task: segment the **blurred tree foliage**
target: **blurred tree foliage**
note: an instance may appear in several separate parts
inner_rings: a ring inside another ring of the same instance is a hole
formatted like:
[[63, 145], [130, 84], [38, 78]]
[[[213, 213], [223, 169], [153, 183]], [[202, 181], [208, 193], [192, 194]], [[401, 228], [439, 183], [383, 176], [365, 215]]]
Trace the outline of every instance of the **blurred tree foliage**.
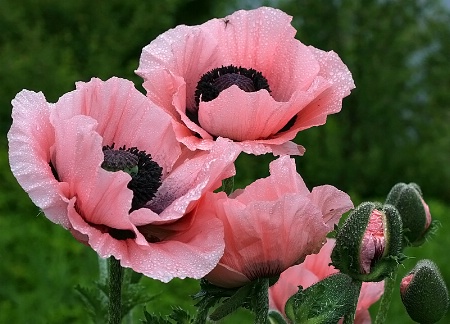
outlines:
[[43, 92], [49, 101], [54, 102], [64, 93], [74, 89], [75, 81], [87, 81], [92, 77], [108, 78], [112, 76], [117, 76], [132, 79], [138, 86], [142, 81], [134, 75], [142, 48], [158, 35], [180, 23], [200, 24], [214, 15], [212, 3], [208, 1], [192, 1], [176, 0], [156, 1], [82, 0], [78, 1], [36, 0], [13, 1], [9, 0], [0, 0], [0, 56], [2, 60], [0, 71], [1, 82], [0, 97], [1, 134], [6, 134], [11, 122], [10, 115], [10, 100], [23, 88]]
[[335, 50], [348, 66], [354, 77], [356, 88], [349, 97], [345, 99], [342, 112], [329, 118], [326, 125], [299, 134], [297, 141], [305, 145], [307, 153], [300, 161], [300, 170], [308, 184], [331, 183], [343, 189], [363, 196], [384, 195], [394, 183], [414, 181], [419, 183], [428, 197], [432, 196], [449, 199], [450, 193], [450, 109], [450, 62], [448, 58], [450, 39], [449, 11], [442, 6], [442, 1], [411, 1], [385, 0], [356, 1], [352, 0], [310, 0], [282, 1], [279, 7], [293, 16], [298, 38], [303, 42], [325, 50]]

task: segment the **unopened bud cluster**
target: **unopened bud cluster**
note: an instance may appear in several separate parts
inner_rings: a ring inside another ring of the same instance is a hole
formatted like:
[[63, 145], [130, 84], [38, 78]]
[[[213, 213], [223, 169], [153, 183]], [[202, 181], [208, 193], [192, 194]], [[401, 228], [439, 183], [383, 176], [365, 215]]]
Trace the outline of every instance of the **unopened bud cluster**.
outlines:
[[388, 195], [385, 203], [395, 206], [399, 212], [402, 219], [403, 228], [404, 244], [405, 246], [409, 245], [418, 246], [423, 244], [427, 235], [430, 231], [432, 227], [431, 216], [428, 206], [423, 199], [420, 187], [414, 183], [407, 184], [403, 183], [398, 183], [393, 187]]

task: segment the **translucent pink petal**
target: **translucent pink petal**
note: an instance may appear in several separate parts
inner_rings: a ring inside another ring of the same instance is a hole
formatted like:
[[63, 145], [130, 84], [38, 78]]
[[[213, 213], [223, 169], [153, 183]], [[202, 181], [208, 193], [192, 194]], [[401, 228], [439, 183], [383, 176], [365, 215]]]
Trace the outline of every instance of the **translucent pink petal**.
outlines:
[[[208, 205], [213, 205], [216, 210], [216, 215], [224, 224], [226, 249], [219, 263], [221, 269], [211, 272], [207, 277], [213, 283], [228, 287], [242, 285], [243, 277], [253, 281], [252, 276], [262, 269], [271, 269], [275, 273], [304, 260], [307, 255], [318, 252], [326, 235], [332, 229], [323, 222], [323, 213], [321, 207], [310, 199], [311, 195], [305, 186], [299, 175], [295, 173], [295, 165], [292, 159], [283, 156], [270, 164], [271, 175], [267, 178], [256, 181], [243, 190], [239, 190], [228, 197], [222, 192], [212, 195], [208, 195]], [[329, 272], [328, 264], [331, 260], [326, 263], [324, 272]], [[326, 256], [329, 260], [329, 251], [324, 249]], [[316, 267], [313, 262], [310, 267]], [[229, 277], [225, 274], [230, 271]], [[235, 274], [240, 272], [242, 276]]]
[[354, 206], [349, 195], [342, 191], [330, 185], [322, 185], [324, 186], [314, 187], [311, 193], [311, 198], [314, 203], [322, 210], [324, 222], [332, 229], [336, 223], [337, 225], [342, 214], [348, 211], [354, 207]]
[[69, 185], [70, 198], [77, 197], [77, 207], [87, 222], [104, 225], [118, 229], [130, 229], [131, 224], [128, 218], [128, 212], [131, 207], [131, 202], [133, 195], [132, 191], [128, 189], [127, 185], [131, 178], [128, 174], [121, 172], [109, 172], [100, 168], [103, 158], [101, 138], [95, 131], [96, 123], [91, 117], [80, 115], [64, 120], [54, 120], [55, 132], [54, 159], [60, 179]]
[[[223, 203], [223, 213], [219, 214], [219, 218], [225, 223], [225, 239], [227, 248], [221, 262], [247, 275], [254, 267], [266, 263], [276, 263], [281, 269], [285, 269], [318, 249], [327, 232], [327, 228], [321, 221], [321, 213], [303, 197], [292, 194], [288, 194], [276, 201], [260, 201], [251, 203], [246, 206], [235, 200], [229, 200]], [[308, 227], [308, 231], [303, 230]]]
[[292, 17], [278, 9], [263, 7], [256, 10], [245, 11], [240, 10], [222, 19], [213, 19], [200, 26], [206, 30], [211, 30], [216, 39], [222, 40], [218, 45], [223, 65], [231, 64], [261, 71], [268, 80], [272, 90], [272, 94], [277, 101], [288, 101], [296, 89], [307, 89], [320, 69], [319, 65], [308, 47], [295, 40], [296, 31], [291, 25]]
[[360, 294], [358, 301], [357, 310], [363, 309], [367, 309], [373, 304], [378, 301], [384, 292], [384, 280], [379, 282], [363, 282]]
[[235, 145], [230, 141], [225, 139], [218, 139], [209, 153], [202, 153], [178, 166], [163, 182], [156, 195], [149, 205], [152, 209], [161, 210], [159, 214], [159, 220], [164, 222], [176, 220], [191, 210], [196, 203], [204, 193], [214, 190], [221, 186], [221, 181], [235, 174], [234, 162], [240, 152], [239, 147]]
[[[368, 309], [360, 309], [362, 310], [357, 310], [355, 315], [354, 324], [371, 324], [372, 322], [369, 311]], [[343, 322], [341, 319], [340, 323], [342, 322], [343, 324]]]
[[[331, 258], [331, 254], [335, 244], [335, 239], [327, 239], [325, 244], [321, 247], [320, 251], [316, 254], [312, 254], [307, 256], [304, 262], [300, 265], [298, 267], [307, 269], [312, 272], [318, 277], [318, 281], [323, 279], [334, 273], [339, 272], [334, 267], [330, 265], [332, 261]], [[302, 282], [302, 286], [307, 287], [306, 283]]]
[[182, 219], [190, 224], [189, 229], [182, 232], [175, 232], [164, 240], [157, 243], [148, 243], [136, 229], [137, 239], [117, 240], [86, 223], [75, 210], [72, 205], [69, 211], [75, 230], [87, 236], [89, 245], [102, 257], [113, 256], [118, 259], [123, 267], [129, 267], [136, 271], [152, 278], [167, 282], [175, 277], [182, 278], [190, 277], [200, 279], [215, 266], [222, 255], [224, 247], [223, 240], [223, 229], [219, 221], [210, 214], [206, 213], [199, 214], [194, 211]]
[[10, 131], [8, 132], [9, 150], [9, 160], [12, 172], [19, 183], [29, 195], [31, 199], [45, 214], [52, 222], [60, 224], [68, 229], [69, 225], [66, 209], [68, 203], [66, 198], [67, 190], [66, 184], [58, 182], [53, 174], [49, 163], [51, 158], [50, 153], [50, 149], [54, 143], [54, 129], [50, 122], [50, 112], [52, 108], [47, 102], [43, 94], [25, 90], [22, 90], [12, 101], [13, 108], [12, 113], [13, 122]]
[[156, 103], [167, 108], [171, 106], [172, 101], [169, 95], [161, 98], [168, 90], [177, 91], [180, 83], [170, 89], [165, 88], [162, 83], [151, 81], [156, 80], [161, 81], [163, 80], [154, 78], [159, 75], [161, 70], [167, 70], [177, 76], [183, 76], [185, 81], [186, 91], [189, 95], [183, 107], [177, 107], [184, 111], [186, 107], [194, 107], [194, 92], [201, 75], [220, 64], [217, 60], [217, 56], [219, 40], [213, 37], [208, 29], [200, 26], [194, 26], [190, 27], [181, 25], [162, 34], [143, 49], [138, 69], [135, 72], [149, 82], [144, 84], [150, 98], [155, 100]]
[[287, 156], [283, 156], [269, 163], [270, 177], [258, 179], [244, 189], [246, 190], [237, 190], [230, 196], [236, 199], [242, 203], [247, 204], [257, 200], [263, 200], [274, 201], [288, 193], [295, 193], [299, 195], [309, 195], [310, 193], [303, 180], [296, 170], [295, 160], [290, 158]]
[[296, 265], [289, 268], [282, 273], [277, 283], [269, 288], [269, 308], [276, 310], [283, 314], [284, 314], [285, 305], [289, 298], [293, 295], [298, 292], [298, 286], [302, 286], [304, 289], [318, 282], [319, 278], [315, 274], [304, 267], [300, 267], [300, 265]]
[[[166, 170], [170, 170], [171, 166], [180, 154], [181, 150], [172, 129], [172, 121], [170, 117], [138, 91], [134, 87], [133, 83], [124, 79], [114, 78], [104, 81], [94, 78], [88, 83], [77, 82], [77, 89], [61, 97], [56, 105], [55, 118], [66, 119], [78, 115], [90, 116], [97, 121], [96, 132], [102, 135], [102, 145], [110, 145], [115, 143], [117, 147], [125, 145], [129, 147], [136, 147], [151, 154], [153, 159]], [[158, 125], [158, 127], [152, 126], [148, 125]]]
[[340, 111], [342, 107], [342, 99], [350, 94], [350, 90], [355, 88], [351, 73], [336, 53], [332, 51], [328, 52], [323, 51], [310, 46], [311, 51], [320, 65], [320, 71], [318, 76], [328, 81], [329, 87], [326, 91], [322, 91], [316, 95], [316, 99], [303, 109], [299, 115], [298, 125], [296, 122], [295, 128], [304, 129], [324, 124], [326, 121], [327, 115], [336, 113]]
[[199, 121], [201, 126], [209, 133], [214, 135], [228, 138], [238, 141], [245, 141], [256, 140], [273, 135], [284, 127], [295, 114], [295, 110], [288, 112], [290, 107], [275, 101], [266, 90], [248, 93], [243, 91], [234, 85], [229, 88], [221, 92], [219, 96], [214, 100], [207, 102], [200, 102], [199, 115]]

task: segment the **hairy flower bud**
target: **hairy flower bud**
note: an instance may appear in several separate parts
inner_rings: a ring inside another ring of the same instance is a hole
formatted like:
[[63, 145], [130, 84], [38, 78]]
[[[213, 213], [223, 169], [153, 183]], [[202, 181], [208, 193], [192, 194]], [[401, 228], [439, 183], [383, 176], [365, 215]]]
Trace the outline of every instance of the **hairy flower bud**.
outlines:
[[449, 300], [448, 291], [444, 281], [436, 265], [431, 260], [421, 260], [408, 275], [403, 278], [400, 285], [400, 290], [402, 301], [410, 317], [415, 321], [421, 323], [434, 323], [440, 320], [446, 312], [449, 304]]
[[419, 186], [414, 183], [407, 184], [403, 183], [398, 183], [393, 187], [388, 195], [385, 203], [395, 206], [399, 212], [402, 219], [403, 227], [403, 233], [405, 241], [404, 245], [420, 246], [425, 240], [426, 236], [430, 231], [431, 227], [431, 216], [428, 205], [425, 202], [422, 197], [422, 193]]
[[393, 206], [369, 202], [365, 202], [358, 206], [348, 217], [337, 233], [336, 240], [336, 245], [331, 256], [333, 265], [342, 272], [349, 275], [356, 280], [367, 281], [381, 281], [393, 271], [402, 257], [401, 253], [402, 241], [402, 225], [399, 213]]

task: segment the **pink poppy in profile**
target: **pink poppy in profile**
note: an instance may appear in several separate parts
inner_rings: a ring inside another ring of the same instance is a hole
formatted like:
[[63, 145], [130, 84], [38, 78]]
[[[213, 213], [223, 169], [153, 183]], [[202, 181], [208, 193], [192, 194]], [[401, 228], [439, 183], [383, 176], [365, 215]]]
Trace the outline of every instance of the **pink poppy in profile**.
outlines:
[[205, 277], [213, 284], [224, 287], [238, 287], [258, 278], [265, 277], [272, 277], [280, 274], [286, 269], [293, 265], [303, 261], [307, 255], [318, 251], [325, 240], [326, 234], [332, 230], [342, 214], [354, 206], [347, 194], [329, 185], [316, 187], [310, 192], [299, 175], [296, 171], [295, 161], [286, 155], [270, 163], [270, 177], [257, 180], [242, 190], [238, 190], [228, 197], [222, 192], [206, 195], [206, 203], [199, 207], [203, 211], [216, 214], [219, 219], [223, 222], [225, 234], [225, 251], [217, 266]]
[[255, 10], [238, 11], [222, 19], [212, 19], [201, 25], [195, 26], [181, 25], [162, 34], [143, 49], [137, 74], [143, 78], [148, 97], [168, 112], [174, 118], [177, 138], [191, 149], [209, 149], [216, 137], [225, 137], [239, 143], [243, 151], [253, 154], [272, 152], [277, 155], [302, 155], [305, 148], [290, 142], [299, 131], [326, 123], [327, 115], [339, 112], [342, 106], [342, 101], [354, 87], [351, 73], [335, 52], [326, 52], [303, 44], [294, 38], [296, 31], [291, 24], [292, 17], [277, 9], [263, 7]]
[[50, 220], [70, 230], [77, 239], [93, 248], [102, 257], [113, 256], [120, 260], [122, 266], [129, 267], [150, 277], [164, 281], [168, 281], [175, 277], [201, 278], [215, 266], [224, 251], [223, 228], [219, 220], [205, 213], [199, 214], [196, 206], [204, 193], [220, 186], [221, 180], [234, 174], [233, 161], [239, 153], [225, 140], [218, 140], [211, 151], [193, 154], [181, 161], [182, 151], [173, 131], [171, 118], [136, 89], [130, 81], [113, 78], [104, 82], [96, 78], [86, 83], [78, 82], [75, 90], [64, 95], [54, 104], [47, 103], [43, 94], [25, 90], [21, 91], [13, 101], [13, 124], [8, 134], [9, 144], [9, 156], [11, 168], [19, 183]]
[[[269, 288], [269, 300], [270, 308], [284, 314], [285, 305], [288, 299], [298, 291], [298, 286], [301, 286], [305, 289], [330, 275], [339, 272], [334, 267], [330, 265], [331, 261], [331, 253], [335, 244], [335, 239], [327, 239], [326, 243], [317, 254], [308, 255], [303, 263], [293, 266], [282, 273], [277, 283]], [[380, 298], [384, 291], [384, 283], [382, 282], [363, 282], [357, 306], [354, 323], [361, 324], [365, 324], [372, 323], [368, 309], [373, 304]]]

